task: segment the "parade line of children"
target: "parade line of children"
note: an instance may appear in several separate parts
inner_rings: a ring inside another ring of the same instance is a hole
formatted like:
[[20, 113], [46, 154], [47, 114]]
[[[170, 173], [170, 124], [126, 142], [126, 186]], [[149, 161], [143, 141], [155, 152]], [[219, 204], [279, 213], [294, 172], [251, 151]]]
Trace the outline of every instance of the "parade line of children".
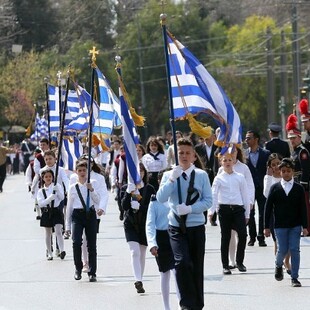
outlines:
[[[221, 232], [221, 256], [224, 276], [232, 274], [231, 269], [237, 268], [241, 272], [246, 272], [248, 268], [244, 265], [247, 234], [246, 229], [254, 199], [253, 181], [247, 167], [242, 161], [241, 150], [232, 145], [218, 150], [218, 162], [221, 167], [211, 186], [208, 174], [195, 150], [195, 146], [192, 140], [181, 136], [176, 142], [178, 165], [169, 166], [167, 160], [167, 148], [158, 137], [149, 137], [146, 150], [138, 144], [139, 166], [142, 181], [139, 188], [127, 183], [126, 155], [121, 150], [120, 139], [115, 139], [117, 148], [102, 156], [89, 159], [84, 155], [77, 160], [74, 173], [67, 174], [63, 168], [56, 166], [56, 153], [49, 149], [49, 141], [45, 139], [40, 140], [40, 147], [34, 151], [35, 159], [30, 162], [26, 172], [26, 183], [29, 187], [35, 202], [36, 217], [45, 231], [46, 257], [51, 262], [56, 255], [63, 260], [66, 255], [63, 241], [71, 236], [74, 261], [74, 280], [80, 280], [83, 272], [87, 272], [89, 281], [96, 282], [97, 258], [97, 234], [99, 230], [100, 216], [106, 213], [108, 198], [108, 188], [114, 188], [124, 227], [124, 239], [128, 242], [134, 279], [134, 286], [138, 294], [144, 293], [143, 278], [147, 246], [158, 264], [164, 309], [169, 310], [170, 274], [175, 277], [177, 297], [181, 309], [204, 309], [204, 268], [206, 211], [209, 210], [209, 218], [214, 212], [218, 213]], [[276, 244], [275, 279], [279, 281], [283, 279], [283, 260], [291, 278], [293, 288], [302, 285], [298, 280], [298, 273], [300, 262], [300, 238], [301, 232], [307, 235], [307, 212], [303, 187], [294, 181], [294, 164], [292, 160], [272, 154], [266, 168], [266, 183], [273, 174], [276, 179], [269, 183], [264, 193], [267, 197], [264, 227], [264, 233], [267, 238], [272, 234]], [[276, 170], [272, 165], [273, 159], [277, 159], [276, 164], [280, 170]], [[230, 241], [234, 241], [233, 250], [229, 251]], [[113, 171], [113, 186], [109, 176]], [[88, 183], [88, 169], [92, 169]], [[53, 231], [56, 237], [53, 241]]]

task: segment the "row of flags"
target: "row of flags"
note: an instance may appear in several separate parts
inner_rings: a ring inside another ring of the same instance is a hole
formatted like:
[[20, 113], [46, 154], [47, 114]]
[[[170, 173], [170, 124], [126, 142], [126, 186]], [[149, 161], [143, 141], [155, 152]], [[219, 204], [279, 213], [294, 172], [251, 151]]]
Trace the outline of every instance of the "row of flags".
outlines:
[[[171, 97], [175, 120], [187, 118], [191, 115], [195, 116], [201, 113], [205, 113], [212, 116], [220, 128], [220, 134], [216, 141], [224, 147], [228, 145], [241, 143], [242, 131], [240, 119], [236, 110], [222, 88], [192, 53], [178, 41], [174, 37], [170, 32], [165, 31], [168, 55], [166, 59], [170, 74]], [[99, 102], [91, 102], [91, 95], [82, 87], [76, 84], [74, 90], [69, 91], [68, 95], [64, 131], [68, 133], [84, 131], [88, 129], [90, 122], [92, 123], [92, 132], [108, 138], [113, 133], [113, 128], [122, 126], [126, 156], [126, 164], [128, 172], [129, 184], [139, 185], [140, 181], [139, 164], [135, 145], [139, 143], [136, 127], [127, 102], [123, 94], [124, 87], [119, 68], [117, 70], [119, 81], [119, 98], [112, 90], [107, 79], [98, 68], [95, 68], [99, 86]], [[49, 119], [50, 133], [59, 133], [62, 106], [66, 91], [59, 95], [59, 88], [48, 84]], [[64, 141], [62, 149], [62, 164], [72, 169], [76, 158], [81, 155], [82, 147], [77, 135], [73, 135], [72, 139]], [[47, 135], [48, 129], [46, 120], [37, 118], [36, 128], [33, 139]], [[89, 112], [91, 103], [93, 111], [93, 119], [89, 120]]]

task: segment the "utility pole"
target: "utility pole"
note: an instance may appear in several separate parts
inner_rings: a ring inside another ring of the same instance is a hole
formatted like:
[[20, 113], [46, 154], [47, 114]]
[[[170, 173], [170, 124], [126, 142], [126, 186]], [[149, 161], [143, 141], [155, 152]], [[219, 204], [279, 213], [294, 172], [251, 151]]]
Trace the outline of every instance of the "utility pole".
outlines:
[[285, 126], [286, 125], [285, 118], [285, 110], [288, 100], [288, 90], [287, 67], [287, 61], [285, 43], [285, 34], [283, 29], [281, 32], [281, 55], [280, 59], [281, 65], [281, 83], [280, 92], [281, 98], [280, 103], [279, 112], [281, 116], [282, 133], [282, 137], [283, 139], [286, 135], [286, 131]]
[[[298, 22], [297, 24], [298, 19], [297, 8], [295, 0], [293, 4], [292, 2], [292, 17], [291, 15], [292, 21], [292, 46], [293, 68], [293, 85], [294, 103], [297, 107], [300, 97], [299, 95], [300, 83], [300, 52], [298, 36]], [[296, 109], [298, 120], [299, 128], [300, 126], [300, 119], [298, 116], [298, 109]]]
[[[139, 72], [140, 89], [141, 99], [141, 109], [140, 113], [143, 114], [145, 114], [146, 110], [145, 92], [143, 76], [143, 70], [142, 51], [141, 36], [141, 32], [140, 19], [138, 14], [137, 16], [137, 20], [138, 40], [138, 52]], [[144, 129], [144, 136], [142, 137], [142, 141], [146, 139], [148, 137], [148, 133], [147, 126], [145, 126]]]
[[275, 95], [274, 74], [274, 57], [272, 49], [272, 34], [270, 28], [268, 27], [266, 32], [267, 36], [266, 50], [267, 52], [267, 118], [268, 124], [275, 121], [276, 116], [275, 113]]

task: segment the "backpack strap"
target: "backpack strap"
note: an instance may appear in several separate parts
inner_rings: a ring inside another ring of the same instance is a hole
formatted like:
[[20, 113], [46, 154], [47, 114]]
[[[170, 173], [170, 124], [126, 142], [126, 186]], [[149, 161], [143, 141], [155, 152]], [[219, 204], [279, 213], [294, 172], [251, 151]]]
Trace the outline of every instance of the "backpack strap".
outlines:
[[[42, 188], [42, 192], [45, 199], [47, 199], [47, 195], [45, 190], [46, 189]], [[48, 207], [50, 207], [49, 203], [47, 206]]]
[[[199, 194], [197, 190], [194, 187], [195, 174], [195, 170], [194, 170], [191, 172], [189, 185], [187, 192], [186, 205], [191, 205], [195, 203], [198, 199], [199, 198]], [[186, 223], [187, 215], [178, 216], [175, 212], [174, 214], [175, 218], [178, 222], [180, 226], [181, 231], [184, 233], [186, 233]], [[191, 197], [196, 191], [196, 194], [194, 198], [191, 198]]]
[[79, 187], [77, 183], [75, 186], [75, 187], [77, 191], [79, 198], [83, 206], [83, 208], [86, 212], [87, 211], [87, 207], [82, 195]]

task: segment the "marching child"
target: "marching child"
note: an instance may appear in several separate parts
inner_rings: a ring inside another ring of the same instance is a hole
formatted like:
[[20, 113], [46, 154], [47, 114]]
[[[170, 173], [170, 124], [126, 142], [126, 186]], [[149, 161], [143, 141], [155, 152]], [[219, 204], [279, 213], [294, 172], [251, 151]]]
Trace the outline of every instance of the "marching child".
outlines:
[[245, 254], [246, 240], [247, 235], [246, 230], [246, 226], [250, 213], [250, 199], [248, 193], [248, 187], [245, 178], [242, 174], [235, 172], [233, 168], [234, 164], [233, 152], [233, 148], [229, 147], [225, 153], [220, 155], [220, 162], [224, 171], [216, 176], [212, 185], [213, 204], [213, 208], [218, 209], [219, 220], [221, 229], [221, 256], [224, 275], [230, 275], [231, 271], [229, 267], [229, 260], [228, 256], [229, 250], [229, 245], [231, 237], [231, 232], [232, 228], [238, 233], [238, 241], [236, 257], [236, 266], [240, 272], [246, 272], [246, 268], [243, 263]]
[[[74, 276], [75, 280], [80, 280], [83, 266], [82, 257], [82, 240], [83, 232], [85, 229], [88, 251], [88, 261], [89, 267], [88, 274], [90, 282], [96, 282], [97, 280], [96, 276], [97, 264], [97, 215], [101, 216], [103, 214], [103, 210], [99, 208], [100, 198], [97, 181], [91, 179], [89, 184], [87, 181], [87, 171], [88, 163], [85, 161], [78, 161], [76, 165], [76, 172], [78, 176], [78, 181], [69, 187], [66, 217], [66, 228], [71, 234], [71, 226], [72, 230], [73, 252], [75, 268], [75, 274]], [[89, 205], [87, 202], [89, 196]]]
[[289, 251], [291, 255], [291, 286], [300, 288], [301, 284], [298, 280], [299, 275], [298, 275], [300, 263], [300, 238], [302, 229], [304, 235], [308, 235], [307, 226], [307, 213], [305, 197], [303, 186], [294, 181], [294, 164], [292, 160], [288, 158], [284, 158], [281, 162], [279, 166], [281, 173], [281, 181], [274, 184], [270, 189], [268, 197], [265, 206], [265, 226], [264, 233], [266, 237], [270, 237], [270, 221], [272, 214], [274, 217], [274, 227], [277, 244], [277, 251], [275, 265], [275, 279], [279, 281], [283, 280], [283, 260]]
[[[168, 228], [168, 214], [170, 210], [168, 203], [161, 204], [157, 201], [156, 196], [152, 196], [150, 204], [148, 210], [147, 214], [146, 227], [146, 232], [148, 245], [151, 253], [156, 259], [160, 275], [161, 292], [165, 310], [170, 310], [169, 293], [170, 295], [170, 277], [172, 272], [175, 276], [175, 263], [173, 254], [169, 239]], [[176, 285], [176, 290], [179, 299], [179, 292]]]
[[205, 234], [205, 219], [204, 212], [212, 206], [212, 196], [210, 182], [207, 173], [193, 165], [196, 159], [196, 155], [193, 144], [189, 139], [181, 138], [177, 142], [179, 164], [170, 171], [165, 172], [161, 181], [159, 189], [157, 193], [157, 200], [161, 203], [168, 201], [169, 209], [168, 220], [169, 218], [169, 227], [168, 229], [172, 250], [174, 254], [177, 284], [180, 292], [180, 305], [182, 309], [203, 309], [204, 305], [204, 292], [203, 288], [204, 276]]
[[52, 246], [51, 244], [53, 228], [54, 227], [57, 239], [60, 252], [60, 258], [64, 260], [66, 253], [64, 250], [64, 242], [62, 234], [63, 222], [63, 214], [59, 207], [61, 202], [64, 198], [64, 193], [62, 188], [59, 184], [53, 185], [54, 179], [54, 174], [52, 170], [47, 169], [42, 172], [42, 179], [44, 184], [43, 188], [39, 189], [37, 196], [37, 201], [42, 213], [40, 221], [40, 226], [45, 228], [45, 239], [47, 250], [47, 260], [53, 260], [52, 251]]

